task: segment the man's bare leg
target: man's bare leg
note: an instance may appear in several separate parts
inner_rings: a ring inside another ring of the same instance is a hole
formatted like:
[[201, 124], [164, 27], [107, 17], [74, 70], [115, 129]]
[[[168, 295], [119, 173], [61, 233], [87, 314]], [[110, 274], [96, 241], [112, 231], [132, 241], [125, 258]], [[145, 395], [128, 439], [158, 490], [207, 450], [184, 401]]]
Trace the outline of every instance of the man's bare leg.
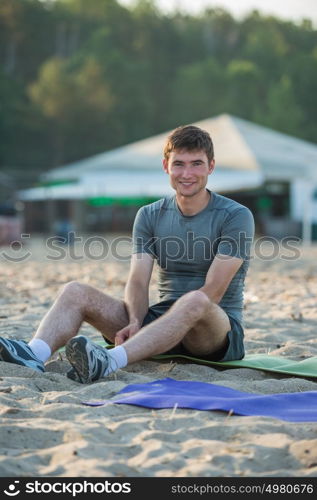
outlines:
[[[90, 286], [76, 282], [70, 282], [61, 291], [51, 308], [41, 322], [37, 331], [28, 344], [22, 340], [8, 339], [0, 337], [0, 361], [9, 362], [29, 367], [37, 371], [44, 372], [45, 368], [44, 364], [55, 351], [66, 344], [69, 340], [77, 335], [83, 321], [90, 323], [113, 343], [116, 332], [128, 324], [128, 316], [124, 302], [113, 298]], [[119, 368], [127, 365], [127, 356], [123, 347], [118, 346], [115, 363]]]
[[176, 301], [168, 312], [153, 322], [143, 328], [133, 337], [126, 341], [123, 345], [127, 354], [128, 362], [131, 363], [142, 360], [169, 350], [181, 342], [194, 355], [206, 355], [218, 350], [224, 346], [226, 341], [226, 336], [231, 327], [229, 319], [226, 313], [216, 304], [211, 302], [205, 293], [200, 291], [194, 291], [188, 293]]
[[88, 285], [77, 282], [70, 282], [64, 287], [51, 308], [43, 318], [33, 338], [42, 340], [47, 343], [53, 352], [66, 344], [68, 340], [77, 335], [82, 323], [85, 321], [96, 327], [109, 341], [114, 341], [115, 333], [128, 324], [128, 315], [123, 301], [112, 297]]
[[[200, 291], [194, 291], [185, 295], [176, 301], [169, 311], [156, 320], [142, 328], [132, 337], [125, 342], [108, 352], [99, 346], [89, 341], [86, 337], [80, 336], [70, 340], [66, 346], [66, 355], [77, 375], [77, 380], [83, 383], [93, 382], [127, 365], [150, 357], [165, 352], [181, 342], [194, 354], [198, 355], [209, 354], [225, 346], [227, 332], [230, 330], [230, 321], [225, 312], [217, 305], [211, 302], [205, 293]], [[124, 356], [124, 363], [118, 363], [118, 356], [121, 356], [123, 350]]]

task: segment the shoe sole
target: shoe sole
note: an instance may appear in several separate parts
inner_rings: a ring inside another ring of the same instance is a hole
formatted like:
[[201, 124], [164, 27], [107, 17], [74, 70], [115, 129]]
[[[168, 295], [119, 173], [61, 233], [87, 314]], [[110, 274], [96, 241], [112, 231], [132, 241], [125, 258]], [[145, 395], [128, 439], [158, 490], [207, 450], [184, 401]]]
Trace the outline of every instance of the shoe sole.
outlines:
[[[44, 372], [44, 370], [40, 370], [37, 365], [36, 361], [28, 360], [23, 360], [19, 355], [15, 355], [0, 339], [0, 360], [6, 362], [12, 363], [27, 367], [39, 372]], [[26, 364], [26, 363], [30, 363], [31, 364]]]
[[68, 360], [77, 374], [82, 384], [90, 382], [89, 375], [89, 362], [86, 350], [87, 341], [83, 338], [72, 338], [66, 345], [65, 352]]

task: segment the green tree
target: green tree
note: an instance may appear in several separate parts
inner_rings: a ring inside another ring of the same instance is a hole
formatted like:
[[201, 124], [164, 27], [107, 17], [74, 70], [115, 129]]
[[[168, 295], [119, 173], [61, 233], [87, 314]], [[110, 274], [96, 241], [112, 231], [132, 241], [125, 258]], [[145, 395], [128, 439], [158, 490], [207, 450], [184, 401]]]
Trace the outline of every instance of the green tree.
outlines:
[[241, 36], [244, 42], [241, 46], [240, 57], [253, 62], [262, 70], [265, 76], [266, 83], [269, 84], [283, 74], [283, 65], [290, 53], [290, 47], [284, 32], [281, 28], [279, 22], [273, 17], [261, 17], [258, 12], [255, 11], [243, 21], [240, 26], [240, 30]]
[[85, 157], [164, 131], [181, 123], [187, 123], [225, 112], [231, 113], [316, 142], [317, 98], [317, 31], [308, 20], [298, 24], [253, 12], [240, 21], [221, 8], [209, 9], [196, 16], [179, 11], [167, 15], [160, 11], [153, 0], [138, 0], [127, 9], [116, 0], [0, 0], [0, 130], [2, 139], [0, 147], [0, 168], [30, 171], [40, 170]]
[[260, 117], [259, 115], [257, 120], [269, 127], [291, 135], [299, 135], [301, 127], [303, 116], [302, 110], [297, 103], [293, 87], [292, 82], [288, 76], [284, 75], [277, 83], [272, 84], [268, 92], [266, 112], [262, 113]]
[[262, 103], [265, 93], [265, 89], [263, 85], [263, 73], [254, 62], [246, 60], [239, 60], [235, 59], [230, 62], [227, 67], [226, 70], [228, 82], [228, 96], [227, 105], [229, 112], [246, 119], [253, 119], [259, 109], [263, 108]]
[[54, 54], [55, 48], [55, 14], [47, 9], [45, 4], [37, 0], [1, 0], [0, 7], [0, 59], [4, 73], [5, 73], [26, 84], [30, 82], [36, 75], [38, 68], [46, 59]]
[[317, 86], [317, 36], [316, 39], [316, 45], [310, 54], [299, 54], [294, 59], [289, 71], [293, 92], [296, 97], [296, 103], [302, 114], [302, 119], [301, 123], [302, 127], [297, 129], [297, 134], [301, 137], [311, 141], [316, 142], [317, 103], [317, 94], [316, 90]]
[[38, 81], [32, 84], [29, 89], [29, 94], [34, 103], [39, 106], [44, 116], [49, 120], [54, 148], [54, 157], [51, 165], [56, 165], [82, 157], [96, 152], [96, 143], [98, 147], [98, 139], [103, 138], [103, 143], [106, 144], [107, 131], [110, 126], [107, 120], [108, 114], [115, 102], [113, 97], [106, 83], [103, 79], [101, 68], [93, 59], [86, 60], [83, 65], [75, 71], [71, 70], [70, 62], [55, 58], [45, 63], [41, 69]]
[[177, 75], [174, 81], [171, 114], [173, 118], [173, 124], [194, 122], [218, 114], [228, 111], [228, 101], [227, 96], [228, 88], [226, 75], [219, 64], [216, 59], [210, 57], [203, 61], [181, 67], [178, 71]]

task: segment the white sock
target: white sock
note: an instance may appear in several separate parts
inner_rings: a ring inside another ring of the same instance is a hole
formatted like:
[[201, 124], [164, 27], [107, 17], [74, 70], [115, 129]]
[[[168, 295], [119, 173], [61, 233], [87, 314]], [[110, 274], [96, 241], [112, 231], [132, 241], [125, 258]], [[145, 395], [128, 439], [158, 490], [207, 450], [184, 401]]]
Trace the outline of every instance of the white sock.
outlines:
[[52, 353], [50, 348], [48, 344], [44, 341], [36, 338], [31, 340], [28, 344], [28, 345], [32, 350], [34, 353], [43, 363], [47, 361], [50, 357]]
[[127, 355], [125, 350], [123, 346], [118, 346], [107, 350], [109, 357], [109, 364], [106, 370], [105, 371], [103, 376], [106, 376], [124, 367], [128, 365]]

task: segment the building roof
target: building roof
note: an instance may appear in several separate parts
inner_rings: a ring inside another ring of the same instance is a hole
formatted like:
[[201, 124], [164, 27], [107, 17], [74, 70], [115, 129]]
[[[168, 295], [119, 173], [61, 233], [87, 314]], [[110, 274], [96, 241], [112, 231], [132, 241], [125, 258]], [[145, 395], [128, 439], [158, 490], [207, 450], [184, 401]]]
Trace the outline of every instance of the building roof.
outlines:
[[[104, 171], [108, 169], [116, 169], [145, 170], [143, 169], [157, 170], [162, 168], [162, 158], [164, 145], [166, 141], [167, 136], [171, 131], [169, 130], [161, 134], [141, 140], [107, 152], [96, 155], [50, 171], [45, 174], [43, 178], [52, 179], [59, 179], [79, 176], [91, 172]], [[220, 116], [194, 124], [204, 128], [211, 134], [215, 147], [217, 167], [220, 168], [255, 170], [259, 169], [256, 159], [244, 139], [238, 132], [231, 117], [227, 115]]]
[[[317, 178], [317, 145], [267, 128], [228, 114], [223, 114], [218, 116], [193, 123], [209, 132], [213, 140], [215, 152], [216, 168], [209, 178], [208, 187], [216, 191], [236, 191], [260, 186], [264, 180], [272, 180], [289, 181], [297, 177]], [[22, 199], [37, 199], [49, 197], [80, 198], [84, 196], [105, 195], [115, 196], [124, 195], [143, 195], [162, 196], [171, 192], [168, 180], [162, 169], [162, 160], [164, 144], [170, 131], [166, 132], [48, 171], [41, 178], [46, 183], [73, 181], [73, 184], [33, 189], [21, 192]]]

